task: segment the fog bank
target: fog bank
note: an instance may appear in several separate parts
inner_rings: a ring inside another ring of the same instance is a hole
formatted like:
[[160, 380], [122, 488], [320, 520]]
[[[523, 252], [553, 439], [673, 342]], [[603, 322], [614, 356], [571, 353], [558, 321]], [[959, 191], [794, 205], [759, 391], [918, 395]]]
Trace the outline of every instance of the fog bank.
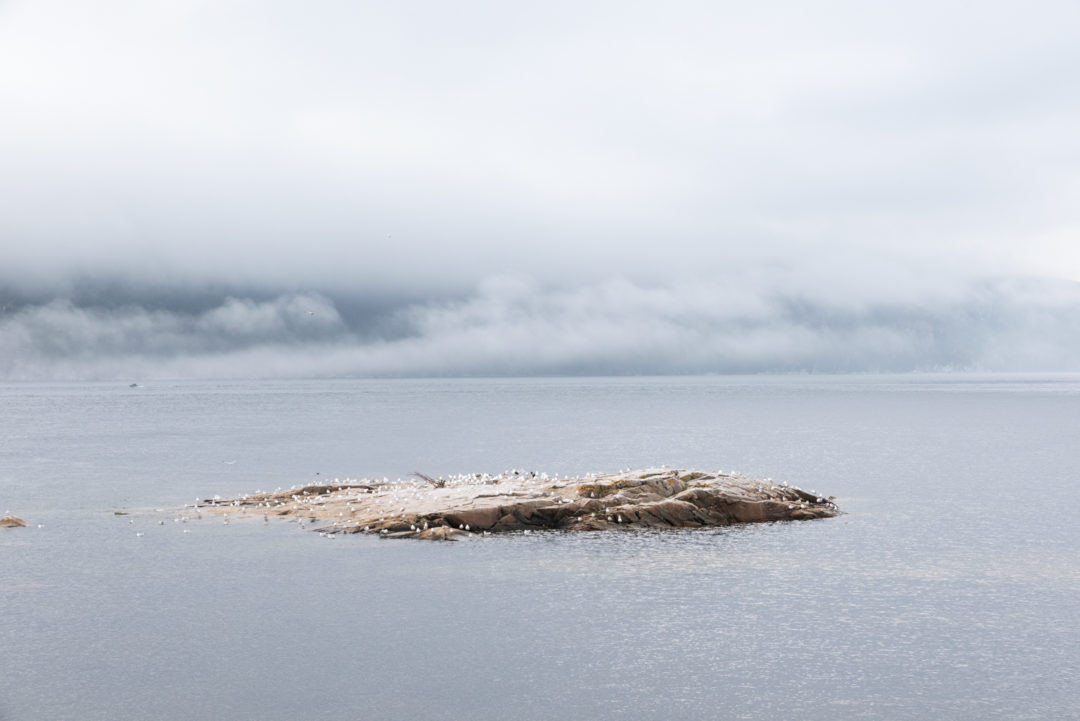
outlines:
[[712, 282], [694, 281], [648, 286], [618, 278], [570, 288], [549, 287], [526, 277], [493, 277], [462, 297], [401, 304], [372, 312], [349, 301], [315, 293], [283, 294], [266, 300], [229, 296], [213, 307], [184, 313], [131, 303], [115, 307], [79, 305], [66, 298], [7, 307], [0, 317], [0, 379], [13, 380], [206, 378], [211, 377], [356, 377], [820, 372], [995, 371], [1080, 371], [1080, 285], [1029, 280], [990, 280], [919, 297], [869, 299], [860, 303], [796, 290], [769, 289], [734, 281]]

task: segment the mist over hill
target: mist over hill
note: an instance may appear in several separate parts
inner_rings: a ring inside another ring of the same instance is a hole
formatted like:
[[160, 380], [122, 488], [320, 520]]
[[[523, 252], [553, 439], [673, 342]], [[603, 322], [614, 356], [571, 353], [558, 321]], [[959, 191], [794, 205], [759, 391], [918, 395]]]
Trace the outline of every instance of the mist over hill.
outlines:
[[942, 371], [1080, 371], [1080, 284], [1039, 280], [986, 280], [923, 297], [832, 298], [803, 291], [756, 287], [736, 280], [648, 285], [620, 278], [562, 288], [515, 275], [487, 279], [469, 293], [429, 299], [374, 299], [338, 292], [200, 289], [152, 289], [114, 284], [85, 284], [69, 297], [27, 298], [8, 293], [0, 312], [0, 378], [11, 380], [219, 377], [433, 376]]

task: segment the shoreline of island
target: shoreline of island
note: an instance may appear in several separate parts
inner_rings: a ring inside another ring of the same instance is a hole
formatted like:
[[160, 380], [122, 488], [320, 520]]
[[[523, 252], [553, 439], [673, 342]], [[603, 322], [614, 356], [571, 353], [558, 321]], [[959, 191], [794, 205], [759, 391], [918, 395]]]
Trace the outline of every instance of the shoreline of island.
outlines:
[[219, 516], [225, 519], [252, 518], [292, 520], [325, 534], [365, 533], [387, 538], [415, 538], [429, 540], [451, 540], [498, 533], [550, 530], [591, 531], [618, 528], [697, 528], [747, 523], [823, 519], [841, 514], [833, 498], [769, 479], [756, 479], [734, 472], [673, 469], [662, 467], [564, 478], [514, 470], [498, 474], [474, 474], [433, 478], [419, 473], [403, 481], [373, 480], [322, 482], [225, 498], [206, 498], [182, 510], [181, 518]]

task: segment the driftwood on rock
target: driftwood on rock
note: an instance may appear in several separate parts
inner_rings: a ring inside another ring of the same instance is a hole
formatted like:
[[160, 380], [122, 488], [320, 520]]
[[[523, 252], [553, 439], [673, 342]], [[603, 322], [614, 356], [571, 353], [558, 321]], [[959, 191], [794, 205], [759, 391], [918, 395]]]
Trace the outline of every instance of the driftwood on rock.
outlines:
[[662, 469], [649, 469], [580, 478], [550, 478], [545, 474], [513, 472], [493, 476], [481, 474], [434, 479], [417, 473], [418, 480], [310, 485], [228, 499], [208, 499], [199, 504], [197, 511], [236, 516], [288, 517], [312, 523], [322, 533], [367, 533], [389, 538], [412, 538], [447, 540], [479, 534], [550, 529], [577, 531], [617, 528], [690, 528], [744, 523], [827, 518], [841, 513], [831, 499], [787, 485], [731, 473]]

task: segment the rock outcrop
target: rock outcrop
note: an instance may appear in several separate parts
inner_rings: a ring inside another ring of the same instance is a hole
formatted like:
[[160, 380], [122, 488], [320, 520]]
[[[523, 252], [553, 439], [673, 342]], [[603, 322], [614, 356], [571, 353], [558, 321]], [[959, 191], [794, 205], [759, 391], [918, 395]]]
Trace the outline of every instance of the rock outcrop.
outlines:
[[448, 540], [476, 534], [547, 530], [583, 531], [616, 528], [691, 528], [746, 523], [827, 518], [841, 513], [832, 499], [785, 484], [751, 478], [735, 473], [650, 469], [581, 478], [550, 478], [544, 474], [514, 472], [491, 476], [484, 474], [435, 479], [420, 475], [417, 480], [323, 483], [226, 499], [208, 499], [198, 504], [193, 512], [238, 517], [286, 517], [313, 524], [322, 533], [370, 533], [385, 537]]
[[26, 527], [28, 524], [22, 519], [16, 516], [11, 515], [7, 515], [0, 518], [0, 528]]

